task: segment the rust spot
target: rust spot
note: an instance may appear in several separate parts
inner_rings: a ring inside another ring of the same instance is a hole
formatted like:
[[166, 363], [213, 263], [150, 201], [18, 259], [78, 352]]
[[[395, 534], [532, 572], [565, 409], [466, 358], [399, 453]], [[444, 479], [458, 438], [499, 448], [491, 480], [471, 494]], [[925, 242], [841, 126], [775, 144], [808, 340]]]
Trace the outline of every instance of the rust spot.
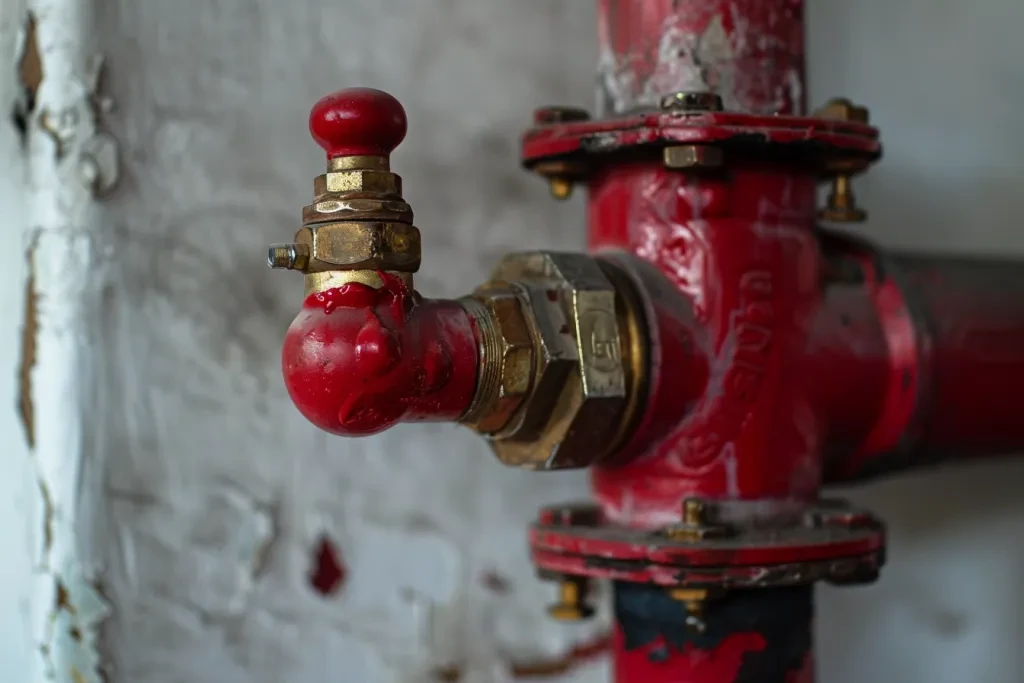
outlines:
[[511, 664], [511, 674], [513, 678], [521, 680], [559, 677], [580, 666], [595, 660], [607, 653], [611, 645], [611, 636], [606, 634], [599, 637], [589, 642], [578, 645], [562, 657], [549, 660], [543, 660], [515, 663]]
[[70, 600], [70, 594], [67, 587], [59, 578], [56, 586], [55, 611], [65, 611], [73, 615], [77, 612]]
[[43, 526], [44, 549], [47, 554], [52, 547], [53, 539], [54, 506], [51, 494], [48, 487], [41, 478], [38, 483], [44, 507]]
[[345, 568], [341, 560], [338, 550], [334, 544], [326, 535], [322, 535], [315, 546], [312, 566], [309, 576], [310, 585], [320, 594], [326, 596], [335, 594], [344, 582], [346, 574]]
[[457, 683], [461, 680], [463, 673], [461, 667], [454, 665], [436, 667], [431, 673], [431, 677], [435, 680], [444, 683]]
[[21, 96], [14, 106], [13, 121], [24, 141], [28, 126], [28, 121], [35, 108], [37, 91], [44, 77], [43, 67], [38, 45], [37, 34], [37, 24], [34, 14], [28, 12], [26, 16], [22, 52], [17, 64], [17, 76], [22, 91]]
[[480, 582], [483, 587], [492, 592], [498, 594], [508, 594], [511, 590], [511, 581], [493, 569], [485, 572], [480, 576]]
[[28, 277], [25, 288], [24, 315], [22, 329], [20, 357], [18, 374], [19, 382], [18, 410], [29, 447], [33, 449], [35, 445], [34, 408], [32, 394], [32, 374], [37, 358], [37, 345], [38, 323], [37, 309], [38, 295], [37, 296], [34, 262], [35, 240], [27, 252]]
[[50, 112], [46, 110], [41, 112], [38, 118], [40, 129], [49, 135], [55, 146], [55, 158], [58, 160], [63, 159], [65, 152], [64, 140], [57, 126], [51, 119]]

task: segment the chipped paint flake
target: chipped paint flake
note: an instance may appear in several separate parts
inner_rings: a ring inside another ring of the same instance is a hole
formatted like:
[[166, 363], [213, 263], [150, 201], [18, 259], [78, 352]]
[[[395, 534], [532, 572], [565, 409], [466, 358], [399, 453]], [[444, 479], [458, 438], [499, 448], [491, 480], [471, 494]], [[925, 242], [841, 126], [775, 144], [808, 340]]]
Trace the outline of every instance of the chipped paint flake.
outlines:
[[102, 660], [99, 649], [99, 627], [111, 614], [110, 605], [91, 582], [86, 579], [80, 568], [71, 563], [65, 563], [54, 580], [55, 597], [46, 632], [47, 636], [41, 648], [46, 660], [48, 678], [59, 683], [99, 683], [103, 681]]

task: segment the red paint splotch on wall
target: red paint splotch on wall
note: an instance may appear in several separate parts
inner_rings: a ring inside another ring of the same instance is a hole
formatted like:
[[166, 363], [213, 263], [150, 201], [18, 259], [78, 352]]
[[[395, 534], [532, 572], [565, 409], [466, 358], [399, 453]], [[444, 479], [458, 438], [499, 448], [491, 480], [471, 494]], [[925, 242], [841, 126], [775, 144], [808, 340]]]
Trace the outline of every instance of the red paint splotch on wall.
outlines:
[[323, 596], [330, 596], [336, 594], [345, 582], [347, 571], [338, 548], [327, 535], [322, 535], [314, 546], [312, 557], [312, 563], [308, 577], [310, 586], [318, 593]]

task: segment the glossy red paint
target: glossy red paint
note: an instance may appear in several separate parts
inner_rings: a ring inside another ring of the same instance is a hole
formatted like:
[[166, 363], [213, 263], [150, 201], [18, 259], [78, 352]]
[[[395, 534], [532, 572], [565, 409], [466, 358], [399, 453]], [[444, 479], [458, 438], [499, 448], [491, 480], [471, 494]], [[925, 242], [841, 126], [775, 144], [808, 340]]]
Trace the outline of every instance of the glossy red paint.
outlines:
[[650, 683], [660, 681], [670, 681], [674, 683], [734, 682], [741, 669], [744, 657], [762, 650], [767, 646], [764, 637], [756, 632], [737, 632], [727, 637], [712, 650], [705, 650], [689, 645], [681, 649], [671, 647], [662, 637], [640, 647], [628, 648], [621, 630], [616, 630], [613, 642], [614, 676], [615, 683]]
[[282, 356], [284, 378], [290, 397], [305, 417], [322, 429], [335, 434], [352, 436], [374, 434], [402, 421], [459, 419], [472, 400], [478, 369], [477, 341], [470, 317], [457, 301], [425, 300], [388, 273], [380, 273], [385, 283], [379, 290], [356, 282], [308, 296], [301, 311], [287, 331]]
[[322, 98], [313, 106], [309, 118], [309, 129], [314, 139], [327, 153], [328, 158], [355, 155], [387, 156], [401, 143], [407, 132], [406, 113], [399, 101], [389, 94], [378, 90], [367, 88], [350, 88], [333, 93]]
[[802, 113], [805, 106], [804, 50], [804, 13], [802, 0], [625, 0], [598, 0], [599, 86], [607, 111], [621, 113], [639, 105], [653, 105], [661, 95], [684, 90], [714, 90], [722, 95], [728, 108], [764, 114], [781, 113]]
[[875, 429], [860, 449], [847, 454], [833, 453], [828, 462], [828, 483], [876, 476], [949, 458], [971, 458], [1012, 453], [1024, 448], [1024, 426], [1018, 409], [1024, 400], [1024, 268], [1018, 263], [1001, 260], [897, 255], [889, 257], [876, 253], [864, 258], [869, 264], [865, 289], [873, 293], [874, 308], [885, 332], [889, 380]]
[[[652, 263], [672, 282], [693, 312], [691, 320], [675, 326], [686, 338], [662, 344], [663, 350], [689, 349], [690, 361], [679, 366], [661, 362], [658, 371], [670, 373], [666, 379], [655, 373], [647, 410], [668, 416], [676, 405], [675, 417], [639, 430], [627, 450], [638, 457], [624, 466], [594, 469], [594, 488], [610, 520], [651, 528], [678, 521], [685, 496], [811, 500], [818, 492], [824, 424], [813, 403], [804, 372], [806, 340], [819, 306], [823, 266], [814, 231], [815, 175], [804, 171], [751, 164], [732, 169], [730, 173], [699, 176], [668, 171], [658, 162], [609, 165], [591, 180], [588, 210], [591, 249], [625, 249]], [[676, 380], [677, 367], [703, 379], [702, 386]], [[679, 393], [680, 386], [698, 390], [693, 396]]]

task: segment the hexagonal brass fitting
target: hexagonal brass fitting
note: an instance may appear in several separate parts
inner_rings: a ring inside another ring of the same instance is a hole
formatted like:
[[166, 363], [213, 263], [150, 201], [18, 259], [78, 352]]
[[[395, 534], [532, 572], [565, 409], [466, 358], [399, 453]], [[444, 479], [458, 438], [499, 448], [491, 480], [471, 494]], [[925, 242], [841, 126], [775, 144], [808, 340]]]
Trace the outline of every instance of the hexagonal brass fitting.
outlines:
[[404, 272], [415, 272], [419, 268], [421, 260], [421, 246], [419, 230], [410, 224], [357, 221], [342, 221], [333, 223], [315, 224], [304, 227], [295, 235], [295, 244], [307, 248], [308, 258], [304, 270], [310, 272], [333, 270], [386, 270]]
[[[553, 469], [586, 466], [612, 453], [622, 443], [638, 410], [644, 375], [646, 349], [638, 307], [621, 279], [613, 285], [613, 265], [584, 254], [534, 252], [511, 254], [503, 259], [487, 282], [472, 297], [488, 311], [492, 322], [486, 321], [479, 309], [468, 308], [476, 318], [482, 338], [481, 367], [476, 401], [464, 421], [488, 437], [497, 456], [503, 463], [533, 469]], [[523, 397], [522, 378], [526, 355], [520, 351], [518, 342], [509, 345], [509, 337], [521, 338], [524, 327], [529, 333], [531, 351], [528, 393]], [[504, 307], [504, 322], [496, 323], [495, 306]]]
[[272, 245], [267, 259], [272, 267], [298, 270], [306, 274], [306, 294], [317, 292], [349, 282], [359, 282], [376, 288], [383, 284], [379, 272], [385, 271], [412, 286], [412, 274], [418, 270], [421, 260], [421, 240], [419, 230], [412, 225], [413, 212], [401, 195], [401, 177], [391, 172], [387, 156], [345, 156], [329, 159], [327, 172], [314, 179], [314, 201], [302, 210], [303, 227], [296, 233], [293, 243]]
[[532, 384], [534, 364], [533, 333], [526, 311], [528, 302], [518, 290], [511, 286], [480, 289], [472, 296], [461, 301], [474, 320], [483, 340], [478, 390], [473, 403], [461, 421], [483, 434], [493, 435], [507, 425], [528, 394]]

